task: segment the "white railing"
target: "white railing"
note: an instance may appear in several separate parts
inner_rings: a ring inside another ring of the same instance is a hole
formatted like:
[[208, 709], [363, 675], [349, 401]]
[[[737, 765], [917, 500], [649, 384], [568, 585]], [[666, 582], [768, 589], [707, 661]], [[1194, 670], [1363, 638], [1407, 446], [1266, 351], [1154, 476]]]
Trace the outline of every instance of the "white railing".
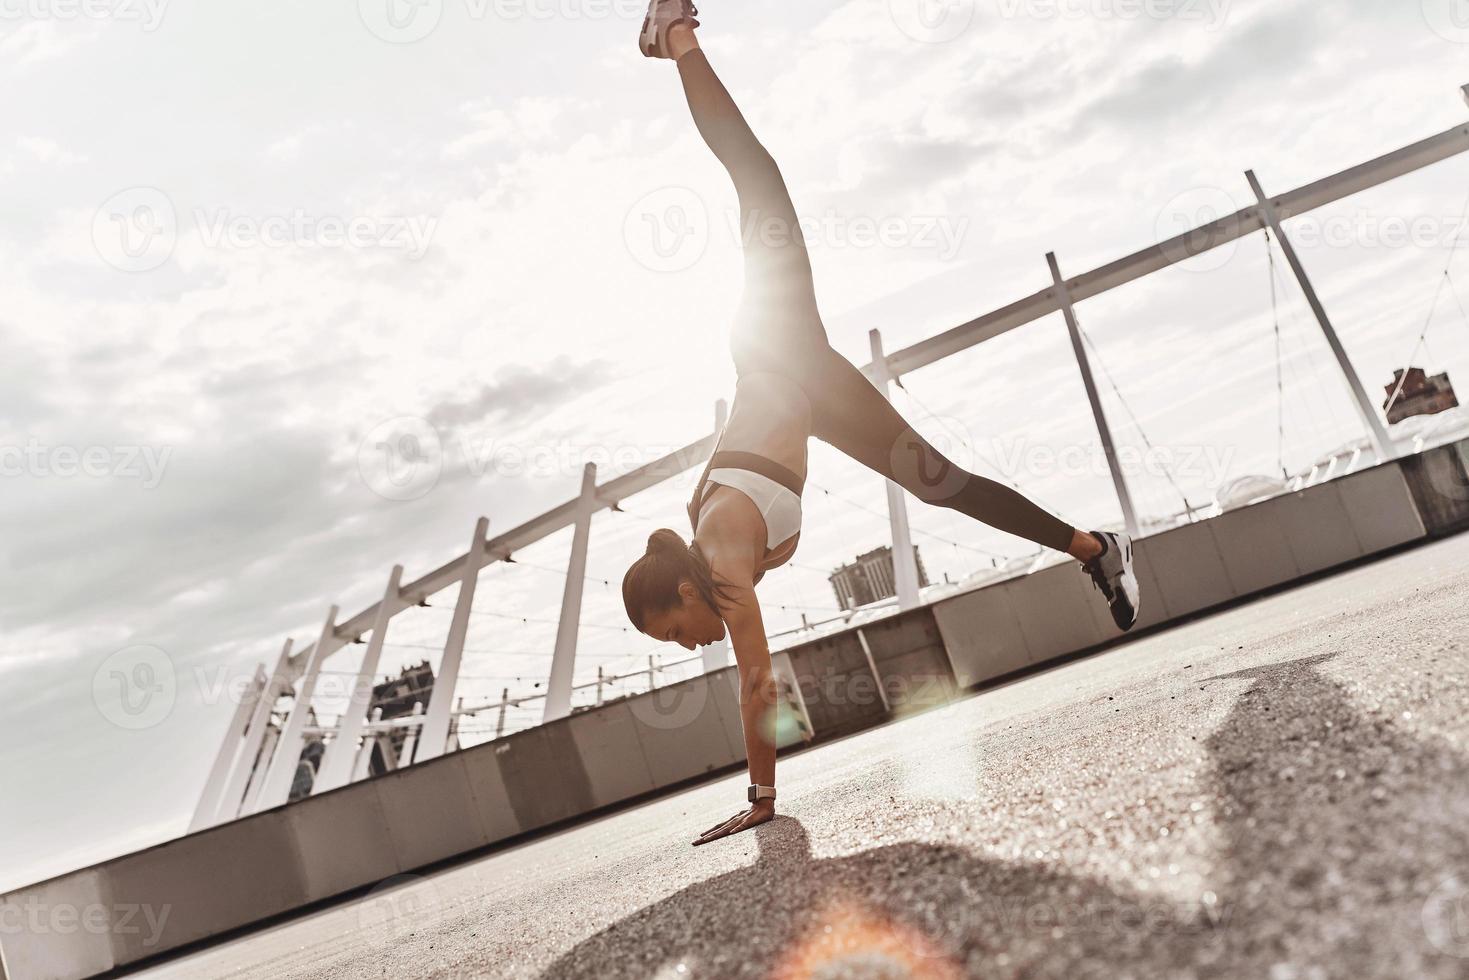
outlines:
[[[412, 582], [401, 584], [402, 567], [392, 569], [382, 600], [341, 622], [332, 607], [314, 644], [294, 653], [288, 639], [268, 678], [261, 670], [225, 735], [190, 827], [196, 829], [285, 803], [306, 736], [332, 734], [313, 793], [362, 777], [360, 738], [385, 727], [406, 727], [418, 733], [416, 753], [406, 746], [404, 763], [435, 757], [446, 750], [451, 719], [496, 710], [502, 718], [508, 707], [543, 702], [543, 722], [569, 713], [572, 692], [597, 684], [572, 684], [591, 516], [705, 462], [714, 447], [726, 414], [720, 402], [711, 434], [653, 463], [598, 485], [595, 466], [587, 465], [579, 496], [497, 537], [488, 538], [488, 520], [480, 518], [467, 552]], [[1054, 254], [1046, 256], [1053, 285], [904, 349], [884, 355], [880, 334], [872, 330], [873, 361], [862, 370], [882, 390], [909, 373], [1059, 311], [1066, 321], [1126, 526], [1135, 534], [1140, 530], [1075, 319], [1074, 305], [1254, 233], [1269, 229], [1286, 258], [1351, 391], [1370, 447], [1378, 459], [1394, 458], [1396, 451], [1376, 406], [1369, 401], [1281, 222], [1469, 150], [1469, 124], [1460, 126], [1278, 196], [1267, 195], [1252, 171], [1245, 175], [1258, 203], [1087, 272], [1066, 279]], [[456, 712], [453, 706], [460, 659], [477, 576], [489, 564], [510, 560], [515, 552], [569, 526], [575, 531], [546, 693], [511, 699], [507, 688], [499, 702]], [[456, 583], [461, 586], [438, 674], [423, 715], [383, 722], [368, 720], [366, 698], [393, 617]], [[335, 730], [307, 724], [315, 685], [328, 658], [370, 631], [371, 639], [349, 706]], [[890, 487], [888, 499], [899, 607], [909, 608], [920, 600], [903, 494]], [[1335, 457], [1303, 478], [1305, 486], [1334, 475], [1341, 462]], [[271, 721], [277, 699], [294, 688], [296, 698], [278, 726]], [[727, 663], [727, 651], [720, 649], [702, 655], [706, 668]], [[1360, 461], [1360, 451], [1344, 464], [1349, 471]], [[656, 684], [656, 667], [643, 672]]]

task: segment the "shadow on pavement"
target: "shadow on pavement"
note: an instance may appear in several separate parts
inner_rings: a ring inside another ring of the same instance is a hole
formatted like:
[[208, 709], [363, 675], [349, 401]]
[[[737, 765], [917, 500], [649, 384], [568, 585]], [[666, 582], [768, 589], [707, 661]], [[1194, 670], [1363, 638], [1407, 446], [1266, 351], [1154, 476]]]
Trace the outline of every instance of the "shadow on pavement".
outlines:
[[1221, 726], [1204, 742], [1212, 771], [1200, 785], [1223, 835], [1216, 868], [1193, 906], [1064, 870], [1058, 863], [980, 855], [957, 847], [904, 842], [834, 859], [813, 860], [802, 824], [783, 815], [755, 831], [759, 854], [754, 865], [688, 887], [586, 939], [543, 973], [546, 978], [808, 977], [871, 978], [991, 976], [1312, 976], [1350, 970], [1353, 977], [1469, 976], [1469, 930], [1454, 931], [1469, 904], [1451, 874], [1469, 886], [1469, 847], [1464, 834], [1469, 765], [1449, 747], [1415, 739], [1393, 720], [1359, 712], [1343, 687], [1318, 669], [1328, 655], [1247, 669], [1208, 680], [1248, 680]]

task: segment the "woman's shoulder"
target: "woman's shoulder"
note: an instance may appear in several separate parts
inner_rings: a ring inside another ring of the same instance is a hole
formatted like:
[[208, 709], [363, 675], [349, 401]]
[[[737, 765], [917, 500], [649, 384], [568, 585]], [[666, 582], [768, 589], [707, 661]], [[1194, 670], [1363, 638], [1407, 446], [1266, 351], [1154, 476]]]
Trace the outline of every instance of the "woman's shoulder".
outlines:
[[736, 584], [752, 584], [764, 554], [764, 525], [762, 516], [749, 499], [737, 491], [721, 486], [710, 496], [701, 515], [695, 542], [714, 571]]

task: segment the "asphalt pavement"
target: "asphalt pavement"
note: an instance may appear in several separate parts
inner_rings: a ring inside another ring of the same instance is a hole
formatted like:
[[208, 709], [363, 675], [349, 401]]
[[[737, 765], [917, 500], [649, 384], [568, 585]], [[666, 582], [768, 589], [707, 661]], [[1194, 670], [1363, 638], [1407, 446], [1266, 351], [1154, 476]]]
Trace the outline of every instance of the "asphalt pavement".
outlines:
[[1469, 977], [1469, 534], [1391, 556], [781, 760], [777, 820], [756, 830], [695, 850], [697, 832], [743, 807], [743, 772], [426, 876], [402, 876], [352, 900], [151, 968], [149, 978], [674, 978], [1135, 977]]

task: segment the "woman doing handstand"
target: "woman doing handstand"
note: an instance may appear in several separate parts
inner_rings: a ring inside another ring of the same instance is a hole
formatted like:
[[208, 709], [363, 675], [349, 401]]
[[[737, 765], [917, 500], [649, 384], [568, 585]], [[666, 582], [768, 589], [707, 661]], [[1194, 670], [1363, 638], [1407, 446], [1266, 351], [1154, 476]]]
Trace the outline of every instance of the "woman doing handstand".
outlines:
[[689, 0], [652, 0], [639, 43], [645, 56], [675, 60], [695, 126], [735, 183], [745, 236], [745, 284], [730, 343], [738, 379], [730, 417], [688, 508], [693, 542], [666, 528], [655, 532], [623, 581], [624, 604], [633, 626], [653, 638], [691, 649], [729, 637], [739, 668], [741, 713], [750, 779], [747, 809], [700, 834], [696, 846], [764, 823], [774, 816], [775, 748], [773, 710], [776, 688], [755, 586], [766, 571], [791, 560], [799, 538], [809, 436], [823, 440], [920, 498], [1081, 560], [1107, 602], [1118, 627], [1128, 630], [1137, 619], [1138, 597], [1129, 537], [1120, 533], [1078, 530], [1054, 517], [1011, 488], [958, 468], [912, 429], [862, 373], [830, 347], [815, 298], [811, 266], [784, 178], [712, 69], [695, 36], [697, 12]]

